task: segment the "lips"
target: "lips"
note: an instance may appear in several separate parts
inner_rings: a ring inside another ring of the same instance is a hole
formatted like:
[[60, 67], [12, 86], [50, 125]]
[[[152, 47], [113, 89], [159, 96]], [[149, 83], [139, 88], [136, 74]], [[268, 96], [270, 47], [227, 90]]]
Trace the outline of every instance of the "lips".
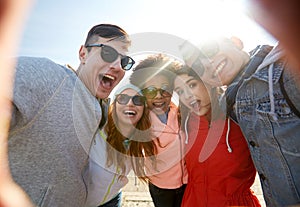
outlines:
[[152, 105], [157, 108], [163, 108], [165, 104], [165, 102], [153, 102]]

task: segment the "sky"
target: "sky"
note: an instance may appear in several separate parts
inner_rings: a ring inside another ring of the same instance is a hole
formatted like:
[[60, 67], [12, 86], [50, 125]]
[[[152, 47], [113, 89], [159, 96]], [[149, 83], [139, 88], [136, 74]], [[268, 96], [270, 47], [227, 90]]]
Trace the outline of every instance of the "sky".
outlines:
[[[84, 0], [36, 0], [27, 19], [24, 29], [19, 51], [19, 55], [26, 56], [31, 56], [46, 57], [60, 64], [69, 64], [75, 68], [79, 66], [78, 52], [80, 47], [84, 42], [89, 29], [96, 24], [105, 23], [110, 23], [118, 25], [134, 37], [138, 37], [142, 34], [152, 33], [167, 38], [172, 37], [190, 41], [196, 43], [201, 39], [222, 35], [228, 37], [233, 35], [239, 37], [244, 43], [245, 50], [250, 50], [259, 44], [275, 44], [276, 40], [247, 16], [244, 14], [247, 7], [244, 0]], [[156, 41], [151, 35], [145, 38], [149, 46]]]

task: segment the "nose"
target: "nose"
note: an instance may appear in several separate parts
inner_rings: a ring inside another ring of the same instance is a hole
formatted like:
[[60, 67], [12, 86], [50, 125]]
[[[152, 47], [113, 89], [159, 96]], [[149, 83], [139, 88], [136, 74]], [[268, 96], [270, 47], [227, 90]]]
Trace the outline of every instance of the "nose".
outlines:
[[184, 89], [184, 98], [187, 99], [191, 98], [193, 94], [192, 93], [190, 90], [191, 89]]
[[132, 98], [130, 98], [127, 104], [129, 106], [134, 106], [134, 104]]
[[123, 70], [121, 64], [121, 57], [118, 57], [115, 61], [110, 64], [110, 68], [117, 70]]
[[155, 98], [159, 98], [163, 97], [162, 92], [162, 90], [160, 89], [158, 89], [157, 93], [155, 97]]

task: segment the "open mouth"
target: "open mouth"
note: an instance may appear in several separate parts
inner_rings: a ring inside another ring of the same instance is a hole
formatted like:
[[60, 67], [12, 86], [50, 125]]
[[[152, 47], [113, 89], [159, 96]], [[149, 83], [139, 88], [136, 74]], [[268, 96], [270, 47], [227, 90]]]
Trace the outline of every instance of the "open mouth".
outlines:
[[191, 102], [190, 105], [194, 111], [199, 111], [201, 106], [201, 101], [199, 100], [195, 100]]
[[137, 113], [135, 111], [127, 110], [123, 112], [126, 116], [135, 116]]
[[228, 61], [224, 60], [222, 61], [218, 64], [214, 73], [213, 76], [216, 77], [219, 75], [225, 66], [227, 62]]
[[100, 74], [99, 76], [100, 82], [103, 87], [107, 89], [111, 89], [109, 88], [113, 87], [113, 85], [115, 81], [116, 78], [110, 75], [106, 74]]
[[164, 107], [165, 103], [166, 102], [153, 102], [152, 105], [157, 108], [160, 108]]

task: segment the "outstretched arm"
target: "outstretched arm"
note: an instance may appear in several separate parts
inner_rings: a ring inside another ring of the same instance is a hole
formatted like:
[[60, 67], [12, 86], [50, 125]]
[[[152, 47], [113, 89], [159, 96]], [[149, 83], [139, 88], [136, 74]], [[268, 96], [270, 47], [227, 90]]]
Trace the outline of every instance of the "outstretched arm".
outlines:
[[272, 34], [275, 38], [279, 40], [280, 44], [284, 47], [289, 58], [294, 67], [299, 69], [300, 63], [300, 42], [299, 38], [300, 26], [300, 15], [299, 11], [300, 5], [298, 0], [291, 0], [287, 1], [277, 0], [248, 0], [249, 4], [249, 12], [250, 17]]
[[8, 157], [8, 133], [11, 116], [11, 106], [13, 82], [15, 61], [12, 57], [16, 55], [16, 53], [19, 41], [19, 36], [22, 30], [22, 24], [32, 2], [31, 0], [1, 0], [0, 3], [0, 207], [12, 207], [16, 206], [23, 207], [29, 207], [33, 206], [29, 198], [23, 190], [14, 182], [10, 173]]

